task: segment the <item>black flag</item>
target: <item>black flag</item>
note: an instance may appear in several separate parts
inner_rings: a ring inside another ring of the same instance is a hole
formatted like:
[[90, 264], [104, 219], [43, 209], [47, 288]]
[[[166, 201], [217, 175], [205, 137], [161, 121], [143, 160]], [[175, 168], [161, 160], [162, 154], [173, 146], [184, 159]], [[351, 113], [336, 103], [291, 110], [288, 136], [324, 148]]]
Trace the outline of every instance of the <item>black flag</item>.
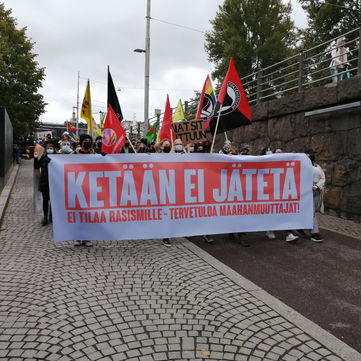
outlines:
[[107, 101], [107, 107], [111, 106], [118, 118], [120, 122], [123, 120], [123, 116], [115, 89], [113, 81], [109, 70], [109, 65], [108, 68], [108, 82]]

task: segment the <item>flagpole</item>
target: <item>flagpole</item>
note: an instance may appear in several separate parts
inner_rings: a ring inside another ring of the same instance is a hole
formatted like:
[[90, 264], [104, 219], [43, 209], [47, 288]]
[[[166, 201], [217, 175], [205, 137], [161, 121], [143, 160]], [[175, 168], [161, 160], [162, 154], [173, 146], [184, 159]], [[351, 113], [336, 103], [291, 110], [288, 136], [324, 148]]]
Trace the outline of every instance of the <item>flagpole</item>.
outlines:
[[[228, 137], [226, 132], [225, 130], [224, 135], [226, 140], [228, 141]], [[212, 78], [211, 74], [208, 74], [211, 82], [211, 84], [213, 84], [212, 82]], [[213, 89], [214, 95], [215, 93], [215, 97], [216, 99], [218, 98], [216, 93], [215, 89]]]
[[220, 107], [217, 119], [214, 135], [212, 141], [211, 150], [210, 148], [210, 153], [214, 152], [213, 151], [214, 144], [216, 135], [217, 134], [218, 126], [220, 118], [221, 111], [222, 109], [222, 104], [221, 107]]
[[131, 141], [128, 136], [127, 134], [126, 137], [128, 139], [129, 143], [131, 146], [135, 154], [136, 153], [137, 153]]

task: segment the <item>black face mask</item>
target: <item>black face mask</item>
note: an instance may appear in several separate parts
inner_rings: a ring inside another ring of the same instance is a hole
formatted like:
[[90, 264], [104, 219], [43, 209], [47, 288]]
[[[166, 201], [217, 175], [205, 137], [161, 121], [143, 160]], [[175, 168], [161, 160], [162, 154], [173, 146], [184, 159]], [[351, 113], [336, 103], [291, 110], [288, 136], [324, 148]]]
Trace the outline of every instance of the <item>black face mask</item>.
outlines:
[[89, 150], [91, 147], [91, 143], [89, 142], [84, 142], [83, 144], [83, 148], [87, 150]]
[[146, 152], [146, 148], [142, 148], [144, 147], [138, 149], [138, 153], [145, 153]]
[[169, 153], [171, 149], [171, 147], [169, 146], [164, 146], [163, 149], [164, 154], [165, 153]]
[[311, 161], [313, 165], [315, 160], [315, 155], [310, 155], [309, 158]]
[[99, 150], [102, 146], [102, 143], [101, 142], [97, 142], [96, 146]]

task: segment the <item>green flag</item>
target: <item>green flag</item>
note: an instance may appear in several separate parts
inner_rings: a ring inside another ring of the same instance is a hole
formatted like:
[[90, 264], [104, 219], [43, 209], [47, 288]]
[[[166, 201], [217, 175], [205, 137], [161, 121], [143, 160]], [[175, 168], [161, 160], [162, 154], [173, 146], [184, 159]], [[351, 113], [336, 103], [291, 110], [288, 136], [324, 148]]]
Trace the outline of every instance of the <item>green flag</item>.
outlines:
[[149, 143], [151, 143], [155, 140], [157, 133], [159, 129], [159, 119], [157, 119], [157, 120], [151, 127], [146, 135], [146, 137]]

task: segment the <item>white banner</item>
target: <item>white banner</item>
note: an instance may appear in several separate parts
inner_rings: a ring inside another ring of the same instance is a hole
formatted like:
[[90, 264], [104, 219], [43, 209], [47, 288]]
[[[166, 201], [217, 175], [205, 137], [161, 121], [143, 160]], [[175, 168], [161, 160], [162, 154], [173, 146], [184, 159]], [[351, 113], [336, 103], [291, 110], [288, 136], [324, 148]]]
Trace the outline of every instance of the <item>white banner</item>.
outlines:
[[53, 218], [54, 241], [77, 240], [112, 240], [165, 238], [209, 234], [274, 230], [311, 229], [313, 224], [312, 164], [305, 154], [283, 153], [263, 156], [230, 156], [218, 154], [115, 154], [103, 156], [99, 155], [51, 155], [49, 166], [50, 193]]

